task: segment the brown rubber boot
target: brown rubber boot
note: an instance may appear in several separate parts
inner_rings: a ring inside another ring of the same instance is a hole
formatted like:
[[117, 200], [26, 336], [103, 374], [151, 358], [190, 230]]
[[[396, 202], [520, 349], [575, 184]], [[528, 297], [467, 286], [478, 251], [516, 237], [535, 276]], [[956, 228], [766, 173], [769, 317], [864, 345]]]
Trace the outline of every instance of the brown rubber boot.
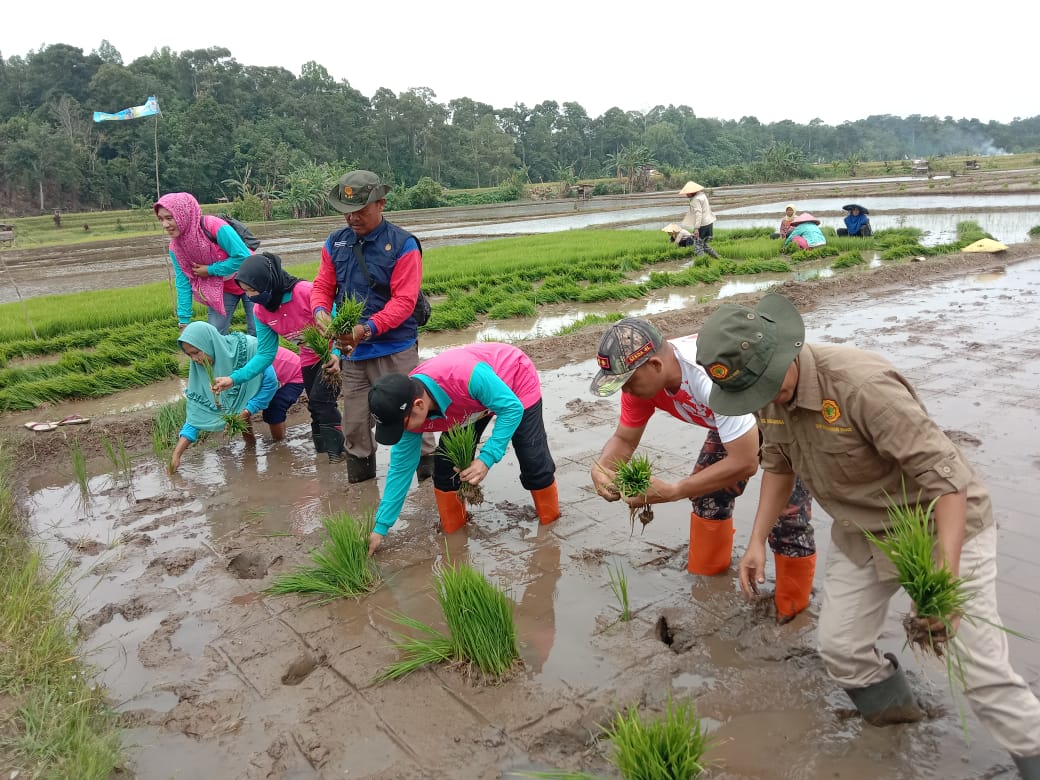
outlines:
[[774, 556], [776, 569], [776, 585], [774, 599], [779, 619], [789, 620], [807, 607], [810, 600], [817, 556], [814, 552], [812, 555], [803, 557], [790, 557], [777, 554]]
[[467, 520], [467, 516], [465, 506], [455, 491], [443, 491], [435, 488], [435, 497], [441, 525], [445, 534], [452, 534], [464, 526]]
[[434, 472], [434, 457], [431, 453], [430, 455], [422, 455], [416, 470], [417, 481], [420, 483], [432, 477]]
[[[374, 454], [368, 456], [363, 458], [347, 454], [346, 458], [348, 483], [358, 483], [373, 479], [376, 475], [376, 459]], [[332, 461], [332, 452], [330, 449], [329, 453], [330, 461]]]
[[732, 518], [720, 521], [705, 519], [691, 512], [690, 527], [690, 544], [687, 569], [691, 574], [712, 576], [728, 570], [731, 562], [734, 530]]
[[536, 511], [541, 525], [546, 525], [551, 523], [560, 517], [557, 482], [553, 481], [548, 487], [531, 491]]

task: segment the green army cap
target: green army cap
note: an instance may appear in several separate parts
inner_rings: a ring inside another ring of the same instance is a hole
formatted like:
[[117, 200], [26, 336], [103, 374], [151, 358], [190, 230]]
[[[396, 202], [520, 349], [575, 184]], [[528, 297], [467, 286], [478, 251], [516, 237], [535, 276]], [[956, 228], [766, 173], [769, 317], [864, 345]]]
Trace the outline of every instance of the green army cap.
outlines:
[[733, 304], [722, 304], [707, 320], [697, 336], [697, 363], [704, 367], [714, 385], [709, 397], [709, 406], [715, 413], [732, 416], [755, 412], [769, 404], [779, 392], [788, 368], [800, 352], [804, 342], [805, 329], [801, 316], [788, 298], [774, 293], [764, 297], [754, 309]]
[[336, 185], [328, 195], [327, 199], [332, 208], [342, 213], [352, 213], [361, 209], [368, 205], [385, 197], [392, 187], [382, 182], [379, 176], [371, 171], [361, 170], [355, 170], [347, 173], [340, 177]]

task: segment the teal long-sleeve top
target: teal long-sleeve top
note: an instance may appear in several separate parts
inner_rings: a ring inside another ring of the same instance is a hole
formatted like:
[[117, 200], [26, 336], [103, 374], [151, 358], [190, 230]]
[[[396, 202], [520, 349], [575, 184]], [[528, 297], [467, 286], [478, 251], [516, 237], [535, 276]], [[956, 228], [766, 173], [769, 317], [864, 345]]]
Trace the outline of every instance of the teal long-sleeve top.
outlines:
[[[523, 416], [524, 408], [516, 393], [497, 375], [489, 364], [481, 362], [475, 365], [468, 382], [468, 392], [471, 399], [497, 416], [491, 435], [481, 448], [477, 458], [490, 468], [501, 460]], [[374, 531], [385, 536], [399, 516], [421, 455], [422, 432], [406, 431], [399, 442], [392, 447], [385, 488], [376, 514]], [[449, 417], [442, 412], [427, 418], [426, 430], [445, 431], [456, 421], [450, 416], [452, 403], [459, 405], [459, 399], [452, 399], [431, 376], [416, 372], [412, 376], [422, 382], [440, 410], [448, 411]]]
[[[252, 253], [232, 227], [225, 224], [219, 228], [216, 234], [217, 243], [228, 256], [225, 260], [209, 265], [208, 269], [211, 276], [230, 277], [236, 273], [244, 260]], [[177, 294], [177, 316], [179, 324], [185, 325], [191, 322], [193, 313], [192, 306], [193, 299], [190, 281], [178, 264], [175, 254], [172, 250], [168, 253], [174, 269]]]
[[[249, 411], [250, 415], [254, 415], [266, 409], [280, 387], [273, 366], [268, 366], [264, 371], [263, 377], [260, 389], [245, 405], [245, 409]], [[198, 439], [199, 429], [186, 422], [178, 434], [193, 443]]]

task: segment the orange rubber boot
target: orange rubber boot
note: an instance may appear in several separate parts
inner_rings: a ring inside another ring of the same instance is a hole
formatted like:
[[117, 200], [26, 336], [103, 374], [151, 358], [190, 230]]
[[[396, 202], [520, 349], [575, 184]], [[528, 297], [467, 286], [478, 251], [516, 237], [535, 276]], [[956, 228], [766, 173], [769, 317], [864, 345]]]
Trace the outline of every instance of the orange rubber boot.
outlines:
[[538, 490], [531, 491], [536, 511], [541, 525], [550, 524], [560, 517], [557, 483], [555, 481], [546, 487]]
[[803, 557], [790, 557], [777, 554], [774, 556], [776, 569], [776, 586], [774, 598], [778, 616], [783, 619], [791, 619], [808, 606], [811, 594], [817, 556], [815, 552], [811, 555]]
[[467, 519], [465, 506], [455, 491], [443, 491], [435, 488], [435, 497], [441, 525], [445, 534], [451, 534], [463, 527]]
[[687, 569], [691, 574], [704, 575], [716, 575], [727, 570], [731, 564], [734, 530], [732, 518], [720, 521], [705, 519], [691, 512], [690, 525], [690, 545]]

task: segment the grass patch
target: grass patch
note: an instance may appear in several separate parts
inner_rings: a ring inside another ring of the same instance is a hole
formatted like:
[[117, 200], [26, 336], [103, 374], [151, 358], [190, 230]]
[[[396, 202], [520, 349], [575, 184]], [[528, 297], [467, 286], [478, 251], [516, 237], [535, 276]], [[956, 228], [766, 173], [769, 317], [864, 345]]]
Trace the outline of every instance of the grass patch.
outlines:
[[279, 595], [294, 593], [316, 595], [319, 603], [326, 603], [340, 597], [357, 597], [373, 591], [379, 582], [378, 568], [368, 554], [369, 538], [374, 526], [374, 517], [359, 520], [342, 511], [321, 520], [329, 536], [323, 545], [309, 554], [314, 565], [302, 567], [278, 576], [264, 592]]
[[105, 780], [124, 765], [115, 715], [85, 668], [72, 630], [72, 608], [65, 591], [65, 572], [47, 572], [41, 553], [29, 544], [16, 517], [13, 494], [10, 445], [0, 439], [0, 590], [4, 595], [0, 603], [0, 691], [7, 701], [5, 711], [12, 713], [0, 736], [0, 764], [21, 776], [54, 780], [69, 778]]
[[479, 672], [486, 678], [500, 679], [520, 660], [512, 603], [501, 589], [492, 584], [482, 573], [465, 563], [453, 564], [447, 562], [435, 565], [436, 593], [448, 630], [445, 634], [415, 619], [399, 614], [392, 615], [399, 625], [418, 633], [417, 637], [400, 634], [395, 647], [404, 656], [401, 660], [386, 667], [378, 679], [383, 681], [401, 678], [425, 666], [443, 662], [457, 664]]

